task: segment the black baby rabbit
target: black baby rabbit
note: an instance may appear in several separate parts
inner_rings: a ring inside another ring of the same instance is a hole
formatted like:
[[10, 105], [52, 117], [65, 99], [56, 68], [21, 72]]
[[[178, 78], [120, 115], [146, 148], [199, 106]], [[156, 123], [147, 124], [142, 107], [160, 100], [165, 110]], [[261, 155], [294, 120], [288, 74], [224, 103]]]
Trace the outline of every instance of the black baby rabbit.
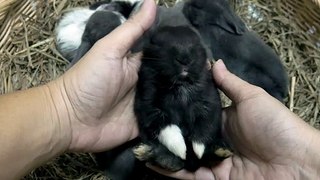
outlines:
[[208, 46], [210, 47], [214, 59], [223, 59], [229, 70], [248, 82], [261, 87], [267, 91], [271, 95], [281, 101], [286, 97], [287, 93], [288, 78], [284, 68], [279, 58], [274, 51], [261, 40], [255, 33], [248, 31], [244, 23], [231, 9], [227, 0], [190, 0], [185, 3], [183, 12], [194, 27], [198, 30]]
[[140, 136], [144, 145], [142, 145], [142, 157], [140, 152], [141, 148], [136, 149], [136, 153], [140, 159], [146, 160], [167, 169], [174, 171], [184, 168], [194, 171], [202, 165], [207, 165], [212, 160], [216, 158], [223, 158], [231, 154], [226, 150], [224, 155], [217, 153], [217, 150], [226, 146], [221, 137], [221, 104], [219, 95], [211, 74], [207, 65], [208, 56], [200, 38], [196, 32], [191, 28], [187, 26], [180, 26], [174, 27], [166, 26], [158, 29], [152, 36], [150, 40], [150, 44], [143, 48], [143, 58], [136, 90], [135, 107], [135, 113], [138, 121]]
[[[205, 47], [199, 35], [182, 14], [182, 6], [176, 6], [172, 11], [164, 9], [158, 12], [157, 21], [148, 33], [147, 39], [140, 49], [144, 52], [142, 66], [140, 71], [135, 104], [135, 110], [138, 120], [141, 134], [140, 138], [123, 145], [113, 150], [97, 154], [97, 161], [104, 168], [111, 179], [141, 179], [147, 170], [154, 177], [155, 175], [144, 167], [144, 163], [137, 161], [131, 149], [139, 142], [145, 143], [135, 149], [135, 153], [142, 159], [170, 170], [177, 170], [184, 168], [195, 171], [199, 166], [206, 165], [213, 160], [224, 158], [230, 155], [230, 151], [223, 149], [227, 146], [222, 139], [220, 130], [221, 126], [221, 108], [220, 99], [211, 74], [207, 69], [207, 60], [211, 57]], [[113, 7], [103, 3], [97, 7], [104, 10], [93, 13], [86, 24], [81, 43], [71, 65], [77, 61], [91, 48], [96, 41], [122, 23], [119, 13], [115, 13]], [[175, 23], [178, 17], [180, 23]]]

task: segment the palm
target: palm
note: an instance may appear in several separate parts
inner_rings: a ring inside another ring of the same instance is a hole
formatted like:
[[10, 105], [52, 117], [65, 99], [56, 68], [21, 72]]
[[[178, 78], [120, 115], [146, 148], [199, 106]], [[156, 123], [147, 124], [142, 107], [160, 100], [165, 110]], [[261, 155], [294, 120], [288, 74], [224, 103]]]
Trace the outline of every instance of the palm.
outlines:
[[[287, 123], [289, 122], [279, 120], [284, 114], [282, 111], [281, 104], [275, 100], [273, 104], [263, 103], [260, 102], [268, 102], [266, 96], [262, 95], [249, 99], [238, 104], [236, 108], [234, 107], [227, 109], [228, 117], [226, 121], [225, 128], [226, 133], [237, 151], [240, 153], [259, 157], [266, 161], [272, 160], [278, 156], [287, 156], [283, 154], [283, 150], [293, 148], [294, 145], [287, 142], [290, 142], [290, 137], [293, 137], [293, 124]], [[279, 106], [279, 108], [275, 108], [274, 106]]]
[[[296, 136], [295, 124], [285, 121], [279, 121], [284, 114], [282, 110], [280, 102], [273, 100], [275, 102], [267, 102], [271, 100], [261, 91], [261, 95], [257, 94], [246, 100], [239, 102], [235, 107], [231, 107], [226, 110], [227, 117], [225, 121], [225, 133], [236, 151], [234, 156], [226, 160], [219, 166], [213, 168], [215, 174], [226, 179], [255, 179], [263, 177], [267, 179], [285, 179], [292, 178], [292, 168], [294, 165], [294, 156], [299, 156], [299, 154], [293, 154], [292, 151], [299, 152], [300, 146], [299, 148], [295, 147], [296, 143], [295, 141], [290, 140], [290, 138]], [[229, 171], [228, 174], [224, 172]]]
[[[71, 75], [66, 77], [73, 77], [69, 79], [66, 78], [65, 81], [72, 81], [65, 83], [73, 86], [67, 88], [69, 90], [68, 95], [72, 101], [73, 108], [77, 125], [81, 130], [74, 137], [80, 137], [70, 144], [72, 150], [72, 144], [77, 144], [77, 147], [88, 147], [92, 151], [107, 149], [114, 147], [133, 138], [137, 135], [137, 130], [134, 113], [133, 112], [134, 90], [134, 86], [137, 80], [137, 73], [140, 62], [140, 56], [133, 56], [129, 58], [123, 58], [91, 57], [90, 51], [87, 56], [91, 58], [89, 59], [81, 61], [73, 68], [83, 68], [83, 70], [70, 70]], [[82, 74], [72, 74], [72, 73], [82, 72]], [[86, 151], [88, 149], [79, 149], [82, 151]], [[103, 61], [98, 63], [97, 61]], [[81, 63], [86, 63], [85, 65]]]
[[218, 61], [213, 68], [214, 76], [215, 80], [218, 85], [234, 103], [231, 107], [225, 109], [223, 115], [223, 133], [231, 145], [234, 151], [234, 155], [224, 160], [216, 166], [210, 168], [201, 168], [193, 173], [182, 170], [174, 173], [163, 170], [156, 167], [150, 167], [162, 174], [181, 179], [219, 179], [223, 180], [232, 179], [295, 179], [300, 178], [304, 179], [313, 174], [307, 174], [310, 172], [314, 173], [309, 158], [306, 158], [306, 152], [310, 150], [315, 135], [314, 130], [294, 114], [278, 101], [273, 98], [260, 88], [250, 85], [229, 72], [226, 68], [222, 61]]

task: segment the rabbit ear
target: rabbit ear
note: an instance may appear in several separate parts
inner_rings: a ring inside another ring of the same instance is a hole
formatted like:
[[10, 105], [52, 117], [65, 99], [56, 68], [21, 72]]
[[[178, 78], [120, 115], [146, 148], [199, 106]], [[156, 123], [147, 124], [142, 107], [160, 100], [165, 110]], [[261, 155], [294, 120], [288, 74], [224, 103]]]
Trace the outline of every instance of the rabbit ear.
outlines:
[[231, 12], [226, 12], [228, 11], [224, 12], [223, 13], [223, 14], [217, 18], [213, 24], [215, 24], [219, 26], [225, 30], [229, 32], [234, 34], [241, 35], [245, 33], [246, 31], [246, 26], [240, 18], [233, 13]]

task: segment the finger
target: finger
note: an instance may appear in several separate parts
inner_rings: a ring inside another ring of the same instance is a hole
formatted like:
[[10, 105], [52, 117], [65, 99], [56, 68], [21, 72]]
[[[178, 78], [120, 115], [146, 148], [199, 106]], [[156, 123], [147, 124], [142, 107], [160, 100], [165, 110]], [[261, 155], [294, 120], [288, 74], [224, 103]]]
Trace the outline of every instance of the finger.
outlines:
[[156, 172], [163, 175], [174, 178], [179, 179], [191, 180], [195, 179], [195, 177], [194, 173], [189, 172], [185, 170], [182, 170], [175, 172], [168, 171], [152, 165], [148, 163], [147, 162], [146, 166]]
[[263, 91], [262, 89], [256, 86], [250, 84], [228, 71], [225, 65], [222, 60], [218, 60], [213, 66], [213, 74], [215, 81], [219, 87], [231, 100], [237, 104], [246, 99], [256, 96], [257, 94], [261, 94]]
[[147, 162], [146, 166], [151, 169], [159, 173], [160, 174], [170, 177], [178, 179], [189, 180], [215, 180], [215, 178], [211, 170], [207, 168], [201, 167], [195, 172], [193, 173], [188, 171], [184, 169], [176, 172], [171, 172], [152, 165], [148, 163]]
[[142, 53], [137, 53], [131, 54], [131, 53], [126, 56], [128, 61], [128, 64], [132, 67], [134, 68], [134, 72], [138, 72], [141, 64]]
[[212, 173], [215, 175], [216, 179], [223, 180], [228, 180], [230, 179], [230, 175], [232, 166], [232, 157], [230, 157], [224, 160], [220, 163], [214, 167], [212, 169]]
[[198, 169], [195, 173], [195, 179], [198, 180], [214, 180], [216, 179], [215, 176], [211, 170], [207, 168], [202, 167]]
[[120, 57], [124, 57], [137, 39], [141, 37], [146, 30], [151, 26], [155, 18], [156, 12], [156, 6], [154, 0], [145, 0], [139, 12], [131, 17], [122, 25], [117, 28], [108, 35], [100, 40], [101, 46], [108, 47], [108, 53], [114, 53], [114, 55]]

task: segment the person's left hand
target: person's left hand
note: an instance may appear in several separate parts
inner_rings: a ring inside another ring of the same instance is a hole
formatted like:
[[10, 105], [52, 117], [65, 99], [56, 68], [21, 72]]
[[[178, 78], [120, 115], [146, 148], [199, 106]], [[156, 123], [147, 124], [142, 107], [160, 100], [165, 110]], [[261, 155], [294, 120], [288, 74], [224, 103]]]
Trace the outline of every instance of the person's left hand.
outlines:
[[[52, 92], [58, 92], [53, 94], [55, 106], [65, 106], [67, 113], [61, 113], [59, 119], [63, 129], [60, 131], [67, 131], [71, 129], [71, 134], [69, 149], [70, 151], [95, 152], [110, 149], [132, 139], [138, 135], [138, 130], [133, 112], [134, 92], [134, 88], [139, 75], [137, 75], [140, 65], [140, 54], [130, 54], [129, 50], [134, 43], [152, 24], [156, 13], [156, 7], [153, 0], [145, 0], [144, 4], [139, 12], [104, 38], [98, 41], [90, 51], [76, 64], [60, 78], [48, 85]], [[66, 118], [70, 121], [65, 122]]]

